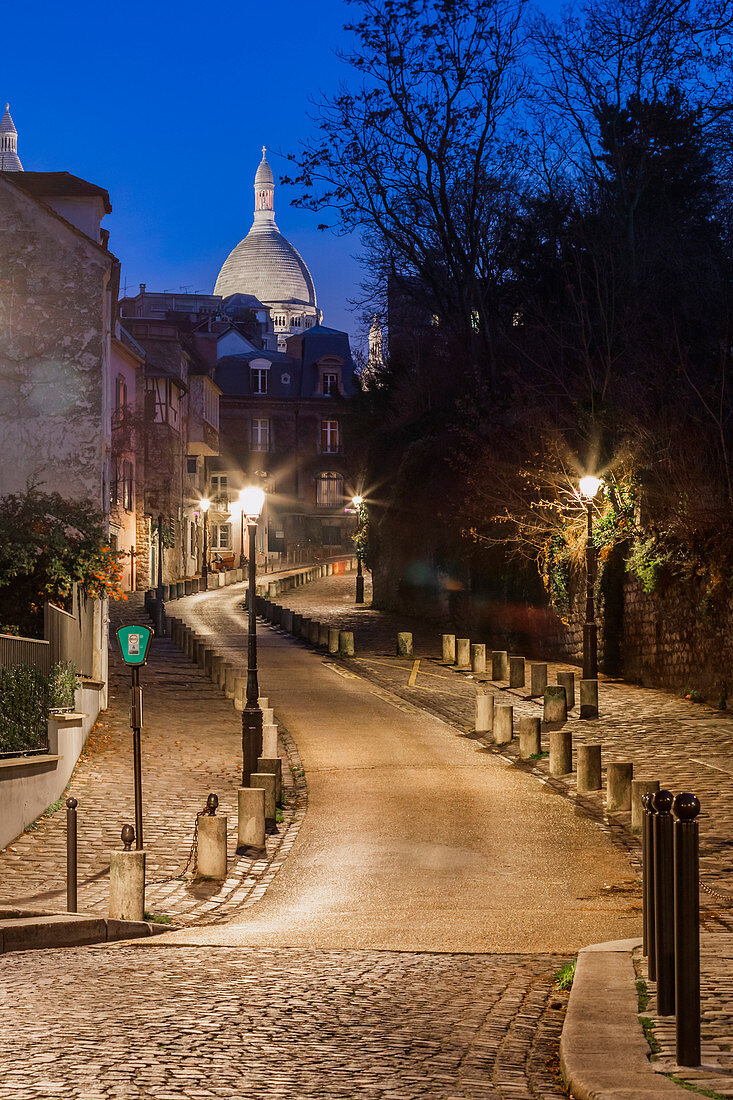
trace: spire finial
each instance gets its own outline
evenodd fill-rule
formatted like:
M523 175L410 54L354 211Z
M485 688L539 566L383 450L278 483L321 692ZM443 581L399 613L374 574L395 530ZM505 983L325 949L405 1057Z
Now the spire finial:
M266 158L266 147L264 144L262 147L262 159L265 160Z
M17 154L17 131L9 109L9 103L6 103L5 112L0 122L0 170L7 171L22 171L22 165Z

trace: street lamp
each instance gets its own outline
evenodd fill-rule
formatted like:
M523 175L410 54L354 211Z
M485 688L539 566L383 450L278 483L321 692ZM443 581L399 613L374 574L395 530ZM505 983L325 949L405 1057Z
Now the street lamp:
M199 507L203 514L203 548L202 571L202 578L204 590L208 589L208 513L211 503L207 497L200 501Z
M602 484L601 480L590 475L581 479L579 485L581 497L586 501L587 519L586 566L587 572L586 617L583 632L583 679L597 679L598 672L597 649L597 626L595 618L594 588L595 584L596 564L595 547L593 541L593 521L592 502Z
M246 490L241 490L239 496L240 528L240 567L243 571L245 564L244 543L244 501Z
M248 669L246 687L246 704L242 713L242 751L243 761L242 784L248 788L251 774L257 771L257 762L262 753L263 716L259 704L256 628L256 537L258 521L263 509L265 497L264 491L255 487L248 487L240 492L240 504L247 521L249 560L248 583Z
M355 544L357 559L356 596L355 601L357 604L364 603L364 579L362 569L362 561L361 544L359 539ZM358 522L357 535L357 539L360 534L362 525L362 512L363 498L359 495L352 497L352 502L357 511Z

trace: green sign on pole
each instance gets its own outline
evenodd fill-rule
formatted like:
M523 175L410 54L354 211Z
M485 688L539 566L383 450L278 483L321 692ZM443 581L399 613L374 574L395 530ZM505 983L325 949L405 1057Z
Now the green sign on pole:
M136 666L145 665L152 636L152 630L145 626L132 625L122 627L117 630L117 636L123 660L127 665Z

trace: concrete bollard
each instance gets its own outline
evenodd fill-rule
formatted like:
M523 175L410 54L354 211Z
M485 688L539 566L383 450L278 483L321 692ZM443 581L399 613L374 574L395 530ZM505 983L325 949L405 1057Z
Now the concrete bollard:
M508 679L508 656L507 651L492 651L491 657L492 665L491 679L496 681Z
M577 754L577 792L582 793L600 790L602 786L601 761L601 744L586 744L578 747Z
M292 633L293 627L293 611L287 608L283 608L281 616L281 629L287 633Z
M475 732L488 732L492 731L494 722L494 710L495 702L493 694L478 690L476 695L475 712Z
M207 648L208 643L206 639L198 638L196 644L194 654L194 661L199 667L203 667L205 649Z
M329 628L328 635L328 653L331 655L337 655L339 651L339 630L336 628Z
M347 631L340 631L338 635L338 654L342 657L354 657L355 653L353 632Z
M321 624L317 621L311 621L309 632L309 641L311 645L316 646L318 645L321 627Z
M595 679L581 679L579 684L580 692L580 719L597 719L599 715L598 700L598 681Z
M441 634L442 650L442 662L451 665L455 664L456 658L456 636L452 634Z
M318 643L319 647L328 649L329 641L329 628L327 624L321 623L319 629Z
M221 880L226 879L227 869L227 816L205 815L199 819L198 834L197 878Z
M216 674L214 681L221 690L224 691L227 669L231 667L228 661L224 658L218 668L218 674Z
M572 735L570 731L558 729L552 729L549 736L549 771L551 776L562 776L572 772Z
M567 722L567 711L565 691L564 687L558 686L545 687L544 696L543 719L547 728L558 728Z
M235 688L236 680L240 674L240 669L232 665L225 665L225 671L224 692L227 699L234 699L235 695Z
M122 831L122 838L126 848L122 851L114 851L110 853L110 874L109 919L121 920L143 921L145 908L145 870L146 854L144 850L131 850L135 835L132 825L124 825Z
M507 744L511 742L513 737L513 706L509 705L500 704L495 706L494 711L493 736L494 743L499 744Z
M246 703L246 677L242 676L240 671L240 675L235 677L234 686L234 707L239 711L243 711Z
M541 755L541 721L539 717L526 717L519 720L519 752L521 760L526 760Z
M282 805L282 761L278 756L270 757L263 757L258 758L257 765L257 774L270 773L274 774L276 779L275 791L276 805Z
M398 632L396 643L396 657L413 658L413 635L409 632Z
M258 696L258 706L262 709L269 707L269 697Z
M293 613L292 618L292 622L291 633L296 637L300 636L301 627L303 618L302 614L297 613Z
M264 807L265 825L266 834L276 832L276 777L274 773L258 773L251 774L250 781L250 786L261 788L265 791Z
M258 702L263 718L262 717L263 724L274 724L274 709L268 706L264 706Z
M659 780L654 780L636 779L632 778L631 787L631 828L633 832L641 832L642 828L644 808L642 804L642 796L647 793L653 794L659 790Z
M571 671L569 672L561 672L557 672L557 685L565 688L567 710L569 711L573 709L575 705L575 673Z
M300 638L307 641L309 638L309 634L311 622L310 618L306 616L301 616L300 621L300 628L298 632Z
M540 662L530 663L530 697L537 698L543 697L547 684L547 663Z
M612 762L607 765L607 779L606 808L608 812L627 811L631 809L631 787L633 775L633 764L629 762Z
M243 788L238 788L238 830L237 851L241 854L262 854L265 850L265 790L261 788Z
M214 684L218 684L220 678L221 670L225 662L224 655L216 653L212 655L210 666L210 678Z
M510 688L520 688L525 686L525 659L522 657L509 657L509 684Z
M210 645L206 645L202 651L202 667L206 675L210 677L211 675L212 662L216 651Z
M470 645L471 669L474 674L485 674L486 670L486 646L482 642Z
M273 759L278 757L278 725L274 723L263 723L263 758Z
M456 638L456 667L463 670L470 670L470 639L466 638Z

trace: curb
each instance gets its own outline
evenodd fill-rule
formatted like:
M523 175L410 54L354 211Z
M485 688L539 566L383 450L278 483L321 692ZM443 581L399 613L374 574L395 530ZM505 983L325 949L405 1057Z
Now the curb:
M632 953L642 942L638 939L627 939L591 945L580 951L560 1043L560 1063L564 1078L573 1096L579 1100L688 1100L690 1093L653 1069L649 1057L649 1048L640 1025Z
M119 920L97 916L83 916L65 913L33 913L27 912L0 920L0 953L80 946L148 937L172 930L170 926L155 925L150 922Z

